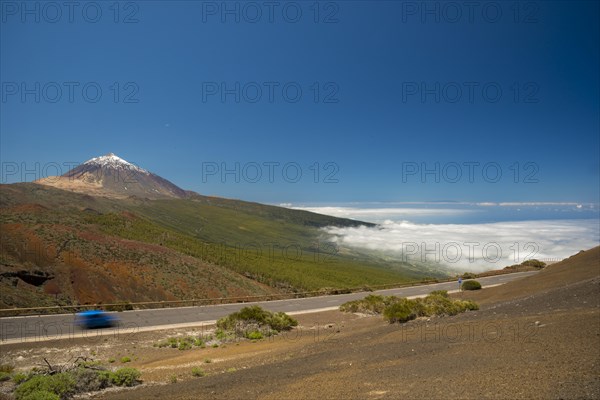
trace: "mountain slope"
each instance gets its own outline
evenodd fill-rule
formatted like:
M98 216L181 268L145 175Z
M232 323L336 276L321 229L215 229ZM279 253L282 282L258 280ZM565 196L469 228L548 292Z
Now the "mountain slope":
M53 176L40 179L36 183L71 191L115 198L126 198L132 196L144 197L153 199L158 198L186 198L187 192L165 179L133 164L111 153L104 156L93 158L76 167L59 177Z
M160 300L249 295L285 291L312 290L327 287L352 287L409 281L427 276L443 276L441 272L429 271L423 266L392 264L330 244L318 228L330 225L357 225L361 222L259 204L197 196L186 199L155 200L135 198L119 199L86 195L31 183L0 185L0 229L1 233L0 276L0 302L2 306L24 306L41 304Z
M183 190L167 180L128 162L111 153L87 161L60 177L50 177L31 183L0 185L0 271L1 305L22 306L56 303L66 303L162 300L251 295L282 291L287 292L404 282L429 277L445 276L444 272L425 265L394 262L349 248L342 248L330 241L320 227L372 225L368 223L261 204L206 196Z

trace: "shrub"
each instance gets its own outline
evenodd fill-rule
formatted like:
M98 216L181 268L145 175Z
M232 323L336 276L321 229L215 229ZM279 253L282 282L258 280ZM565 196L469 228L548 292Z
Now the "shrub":
M481 284L477 281L473 280L469 280L464 282L463 281L461 288L463 290L478 290L482 288Z
M543 262L536 259L529 259L531 260L527 260L521 263L522 266L529 266L534 267L540 269L544 268L546 265L547 264Z
M410 300L404 298L390 305L385 308L383 313L385 319L391 323L398 322L406 322L416 318L416 315L413 311L412 305Z
M223 331L226 330L235 330L236 326L238 322L253 323L260 325L266 325L271 313L258 306L243 307L240 311L233 313L226 317L222 318L217 321L217 327Z
M455 315L459 313L459 309L456 302L447 297L438 294L434 294L428 296L420 302L424 305L424 314L430 316Z
M46 391L36 391L29 394L22 398L22 400L60 400L59 396L53 393Z
M359 312L369 314L381 314L388 305L395 301L393 297L394 296L369 295L364 298L360 300L351 301L343 304L339 307L341 311L350 312Z
M192 346L189 342L185 341L180 341L178 347L179 350L188 350L192 348Z
M15 398L18 400L22 400L29 396L33 396L33 392L49 392L56 395L60 398L65 398L71 395L74 391L76 383L73 377L67 373L60 373L53 375L37 375L18 386L15 392Z
M263 334L260 331L256 330L254 331L253 331L246 333L246 337L249 339L254 340L258 340L263 338Z
M259 328L268 327L276 331L288 330L299 324L297 320L282 312L273 313L263 309L259 306L243 307L240 311L233 313L226 317L222 318L217 321L217 326L219 329L215 332L216 337L222 340L226 337L226 331L233 331L239 329L244 329L244 327L251 325Z
M341 306L342 311L365 310L365 309L376 310L380 309L380 305L384 304L383 314L385 319L391 323L398 322L406 322L418 317L429 316L433 316L454 315L469 310L478 310L478 304L468 300L452 300L448 295L447 291L435 291L424 298L410 299L400 298L393 296L376 298L376 295L371 298L347 303ZM379 305L373 308L373 304Z
M141 374L137 369L133 368L121 368L110 374L110 380L114 385L119 386L129 386L127 387L133 386L138 383Z
M213 361L210 359L206 358L205 360L204 358L204 363L210 363Z
M198 367L194 367L193 369L192 367L192 375L196 377L201 377L205 375L205 373L202 369Z
M457 302L461 310L462 311L460 312L470 310L468 311L478 310L479 306L474 302L470 300L464 300L462 301L458 300L455 302Z
M226 330L221 329L217 329L215 332L215 337L220 340L224 340L225 339L227 335L225 331Z
M1 365L0 366L0 372L8 373L12 373L14 369L14 367L13 365L3 364Z
M109 358L108 361L108 363L114 363L116 361L115 358Z
M270 318L268 322L269 326L274 330L279 331L284 330L288 330L298 325L298 321L292 317L283 312L275 312Z
M90 369L84 368L79 368L71 372L71 374L74 379L76 383L75 388L77 392L86 392L97 391L105 388L109 386L109 375L108 371L98 371Z
M473 279L477 277L476 274L468 272L465 272L462 276L463 279Z
M11 374L7 372L4 372L0 371L0 382L2 382L7 381L11 379Z
M18 385L26 381L29 377L29 375L22 373L16 373L12 378L13 382Z
M122 363L127 363L131 362L131 358L127 356L125 356L120 359L121 364Z

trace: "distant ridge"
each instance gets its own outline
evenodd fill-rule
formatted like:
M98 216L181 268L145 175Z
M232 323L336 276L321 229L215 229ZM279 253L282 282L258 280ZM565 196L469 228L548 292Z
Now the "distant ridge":
M93 158L74 168L61 176L53 176L40 179L33 183L50 186L65 190L99 196L115 198L125 198L133 196L152 199L167 198L187 198L188 193L171 182L161 177L135 165L119 157L113 153L109 153L103 156Z

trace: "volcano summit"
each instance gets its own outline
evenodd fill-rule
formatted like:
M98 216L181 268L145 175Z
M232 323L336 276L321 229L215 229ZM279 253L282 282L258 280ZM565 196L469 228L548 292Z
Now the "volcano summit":
M169 181L119 157L111 152L103 156L93 158L74 168L61 176L51 176L37 180L36 183L70 191L114 198L126 198L132 196L154 199L163 198L186 198L187 192Z

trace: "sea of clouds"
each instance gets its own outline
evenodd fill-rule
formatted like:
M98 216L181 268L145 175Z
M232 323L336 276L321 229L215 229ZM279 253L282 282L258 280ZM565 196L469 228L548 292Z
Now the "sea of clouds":
M418 261L432 263L439 263L456 270L480 272L485 270L498 269L530 259L536 259L548 262L560 260L582 251L600 245L600 224L598 219L556 219L509 221L478 223L433 223L413 222L421 220L441 219L451 217L457 220L479 210L440 208L408 208L404 207L384 208L335 207L297 207L313 212L378 223L376 227L328 227L323 229L328 239L342 246L381 252L402 261Z

